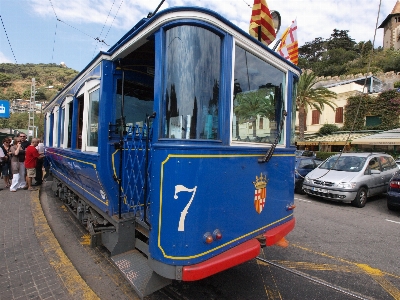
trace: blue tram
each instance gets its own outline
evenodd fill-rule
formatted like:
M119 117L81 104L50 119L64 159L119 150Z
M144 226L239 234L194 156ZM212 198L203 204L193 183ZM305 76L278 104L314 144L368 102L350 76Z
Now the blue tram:
M106 52L101 52L46 107L45 139L46 153L54 179L52 188L90 232L93 244L101 244L110 250L112 259L142 297L166 285L172 280L194 281L204 278L256 257L262 246L275 244L294 228L294 162L295 91L300 72L298 68L216 13L203 8L182 7L167 9L140 21Z

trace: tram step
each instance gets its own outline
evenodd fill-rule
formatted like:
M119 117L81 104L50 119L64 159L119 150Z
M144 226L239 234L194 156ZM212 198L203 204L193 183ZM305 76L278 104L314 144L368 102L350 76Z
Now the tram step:
M133 287L142 300L146 296L170 284L171 280L163 277L154 272L149 266L146 257L137 250L133 250L117 255L111 257L112 260L128 281Z

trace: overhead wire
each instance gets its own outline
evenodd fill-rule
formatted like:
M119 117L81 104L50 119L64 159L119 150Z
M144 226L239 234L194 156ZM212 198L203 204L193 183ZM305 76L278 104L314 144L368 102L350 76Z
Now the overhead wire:
M75 27L67 23L59 18L56 13L53 5L51 1L52 0L49 0L50 3L52 7L54 13L57 20L58 21L65 24L66 25L74 29L91 38L101 43L103 43L108 46L105 42L106 41L102 40L98 37L94 37Z
M378 11L375 28L371 51L368 62L367 70L364 82L363 88L361 93L365 95L365 90L371 65L371 61L373 56L377 29L382 0L380 0L379 4ZM345 152L346 147L350 139L351 135L354 131L358 116L359 112L363 99L364 98L360 97L353 123L353 124L346 140L343 148L342 153Z
M13 49L11 45L11 43L8 36L3 20L1 16L0 14L0 16L1 21L6 37L8 42L13 56L16 64L18 64Z
M115 3L115 0L113 0L113 2L111 6L106 19L104 23L100 33L99 36L99 38L102 34L105 26L107 22L110 15L112 9ZM96 52L97 48L98 45L96 44L93 55L92 54L93 58Z
M331 171L335 167L343 153L346 152L346 147L348 144L352 134L354 133L354 131L358 116L361 105L363 101L363 97L360 97L353 123L353 124L350 131L349 132L343 148L338 157L332 166L323 174L315 179L319 179L323 177ZM375 28L373 41L372 44L371 54L369 57L367 70L363 87L361 94L364 95L371 63L372 58L374 50L374 46L376 37L377 28L381 6L381 4L382 0L380 0L379 4L378 11Z

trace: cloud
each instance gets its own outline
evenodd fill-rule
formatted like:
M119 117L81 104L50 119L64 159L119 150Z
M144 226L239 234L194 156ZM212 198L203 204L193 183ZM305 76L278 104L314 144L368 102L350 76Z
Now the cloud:
M299 45L312 41L319 36L327 40L334 29L349 30L349 35L357 42L362 41L373 40L379 5L379 0L294 0L290 1L272 0L266 0L270 10L277 10L282 15L282 25L278 37L290 25L292 20L297 19ZM104 25L104 31L108 30L110 26L119 29L128 30L141 19L147 16L148 12L153 12L159 4L160 0L133 1L123 0L81 0L53 1L49 2L41 0L30 0L33 11L43 17L56 17L81 29L84 24L91 24ZM247 32L251 13L252 0L236 0L226 1L204 0L166 0L159 10L175 6L196 6L208 8L215 11ZM382 2L378 26L391 11L395 4L395 0ZM377 29L376 45L382 45L383 29Z
M0 63L13 63L13 60L10 59L4 55L1 51L0 54Z

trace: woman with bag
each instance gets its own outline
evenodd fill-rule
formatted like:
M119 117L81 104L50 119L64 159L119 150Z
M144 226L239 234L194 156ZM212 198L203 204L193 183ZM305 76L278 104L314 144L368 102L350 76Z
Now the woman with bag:
M8 138L4 138L3 141L1 148L4 154L4 158L3 158L1 171L5 183L5 187L8 188L11 186L12 173L11 172L11 158L10 154L11 154L10 150L11 148L10 144L12 140Z
M11 148L11 152L12 156L11 161L11 169L13 176L12 183L10 189L11 192L16 192L18 188L21 188L21 184L25 184L25 171L24 162L20 162L19 155L21 151L21 153L23 152L21 144L21 139L17 137L14 140L14 144ZM25 190L28 187L24 187Z

